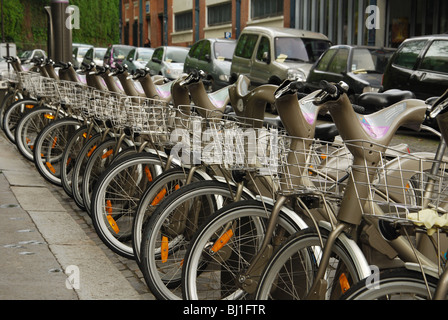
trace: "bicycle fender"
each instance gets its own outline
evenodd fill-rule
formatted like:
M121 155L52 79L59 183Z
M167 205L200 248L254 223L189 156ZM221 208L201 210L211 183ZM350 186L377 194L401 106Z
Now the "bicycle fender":
M411 271L421 272L421 267L423 267L423 270L425 274L433 277L437 279L439 279L439 273L437 269L429 267L424 265L422 266L417 263L411 263L407 262L409 263L405 263L405 268Z
M348 252L360 273L359 275L360 279L363 279L372 276L371 268L366 259L364 255L359 247L353 239L349 239L345 233L341 233L337 239L340 240L344 247ZM320 221L319 226L325 229L330 232L333 230L333 229L330 223L325 221Z
M225 177L218 176L214 176L212 179L216 180L222 183L228 184L232 186L237 187L237 186L233 181L229 181L224 178ZM249 196L253 199L257 198L256 197L253 193L253 192L248 189L249 188L243 187L243 193L247 194Z
M283 206L281 210L285 215L298 226L301 230L309 227L305 222L297 213L290 209L284 206ZM255 199L261 202L266 203L272 206L274 206L275 202L274 200L268 197L261 196L257 195Z

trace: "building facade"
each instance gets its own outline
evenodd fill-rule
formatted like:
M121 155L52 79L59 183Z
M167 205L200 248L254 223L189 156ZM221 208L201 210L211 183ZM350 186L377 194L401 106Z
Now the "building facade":
M120 0L121 12L121 43L142 47L148 38L153 48L162 45L171 45L190 46L199 39L215 37L222 38L226 37L236 39L244 27L252 25L261 25L277 27L287 27L315 31L325 34L335 44L352 44L396 47L406 38L415 36L448 32L448 1L444 0Z

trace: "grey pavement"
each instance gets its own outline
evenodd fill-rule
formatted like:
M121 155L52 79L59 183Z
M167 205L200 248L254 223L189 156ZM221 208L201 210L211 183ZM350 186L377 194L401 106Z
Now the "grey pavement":
M0 300L151 300L155 299L146 286L136 262L119 256L106 247L97 236L87 213L77 207L75 203L65 192L62 187L56 186L46 181L37 171L33 162L28 161L20 154L15 145L8 140L2 131L0 134Z

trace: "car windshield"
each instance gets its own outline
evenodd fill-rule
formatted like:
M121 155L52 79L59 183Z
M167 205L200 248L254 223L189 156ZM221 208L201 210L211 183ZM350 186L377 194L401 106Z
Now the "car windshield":
M125 59L125 58L133 48L131 47L114 47L113 56L114 59L121 59L121 60Z
M87 52L90 48L79 48L78 51L78 56L79 58L83 58Z
M102 50L96 49L95 52L95 58L98 59L102 60L103 59L106 52L106 49L100 49Z
M184 63L187 55L188 54L188 50L168 50L166 53L165 60L166 62L173 63Z
M316 61L321 55L324 52L329 48L330 44L328 41L324 40L293 37L276 37L275 40L275 53L277 61L288 61L307 62L312 63Z
M214 45L215 58L223 58L228 61L231 61L233 56L234 51L236 46L236 42L216 42Z
M389 60L393 53L393 51L378 49L357 48L353 50L353 55L351 69L352 72L370 72L383 73Z
M150 60L152 56L153 52L153 50L141 50L137 52L136 59L138 61L146 61L146 62Z
M21 53L19 57L21 59L27 59L31 57L32 53L32 51L25 51Z

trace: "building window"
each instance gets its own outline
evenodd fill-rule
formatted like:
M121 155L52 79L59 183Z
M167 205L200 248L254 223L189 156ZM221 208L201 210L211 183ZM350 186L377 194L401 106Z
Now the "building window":
M232 8L231 2L227 2L229 3L225 3L213 6L209 6L208 9L208 25L211 26L221 25L231 23Z
M283 15L283 0L251 0L251 19L259 19Z
M192 21L193 23L192 11L188 11L188 12L179 13L175 15L175 30L178 31L192 30Z

